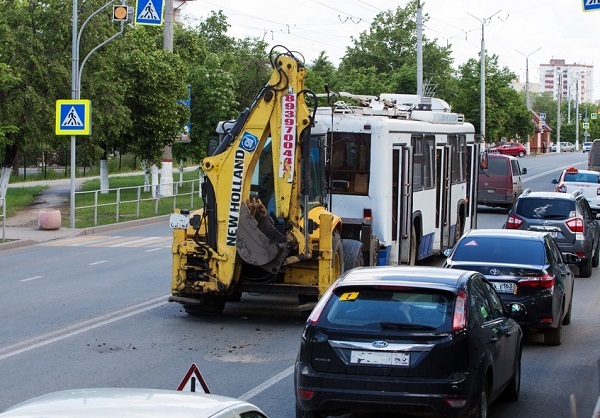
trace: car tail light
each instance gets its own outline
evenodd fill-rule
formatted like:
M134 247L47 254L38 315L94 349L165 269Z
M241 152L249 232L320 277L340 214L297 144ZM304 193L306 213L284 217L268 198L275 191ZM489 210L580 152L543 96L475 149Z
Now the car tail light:
M573 218L566 221L566 223L567 227L573 232L584 232L583 228L584 228L583 224L583 220L580 218Z
M310 314L307 320L308 324L316 325L320 316L330 297L333 291L336 287L337 281L331 285L323 295Z
M298 397L301 399L307 400L311 400L315 394L315 392L314 391L298 389Z
M456 298L455 305L453 321L453 331L458 331L464 329L466 326L466 294L463 290L459 290L458 294Z
M563 183L562 185L558 185L556 188L556 192L565 193L567 192L567 189L565 185Z
M544 271L540 276L523 277L517 283L519 287L524 288L531 288L548 289L553 288L555 281L555 276L551 275Z
M511 214L508 218L506 225L507 229L517 229L522 225L524 221L520 218L517 216L513 214Z

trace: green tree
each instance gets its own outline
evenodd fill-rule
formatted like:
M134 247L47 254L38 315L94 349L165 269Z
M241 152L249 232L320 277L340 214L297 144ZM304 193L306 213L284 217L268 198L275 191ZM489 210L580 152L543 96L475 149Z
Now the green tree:
M517 139L522 142L526 141L534 132L534 128L531 116L522 98L511 86L511 81L516 77L507 67L499 68L497 55L486 57L486 143L498 142L504 139ZM471 59L459 68L459 77L457 81L457 94L452 106L454 110L465 115L465 119L473 124L477 132L481 132L480 119L481 114L480 103L480 65L478 60Z
M338 89L354 92L349 87L355 87L360 78L369 83L360 89L363 94L377 95L385 92L415 94L417 87L416 60L416 20L417 0L411 0L404 8L399 7L395 10L383 11L374 18L369 30L361 33L357 38L352 38L353 46L349 46L339 68ZM450 47L443 47L423 36L422 40L423 50L423 75L425 91L434 95L447 94L453 90L451 81L453 74L451 52ZM389 81L373 83L370 76L366 76L360 72L365 71L369 74L376 74L381 78ZM387 91L369 89L386 87ZM424 23L430 18L425 13L423 19Z

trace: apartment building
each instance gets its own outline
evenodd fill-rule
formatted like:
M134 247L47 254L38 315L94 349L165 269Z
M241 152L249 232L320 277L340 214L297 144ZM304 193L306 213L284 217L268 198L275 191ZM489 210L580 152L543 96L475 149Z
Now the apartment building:
M558 99L559 93L563 100L578 100L579 103L586 102L593 102L593 65L577 64L567 64L564 59L551 59L549 63L539 65L539 83L541 92L552 92L554 100Z

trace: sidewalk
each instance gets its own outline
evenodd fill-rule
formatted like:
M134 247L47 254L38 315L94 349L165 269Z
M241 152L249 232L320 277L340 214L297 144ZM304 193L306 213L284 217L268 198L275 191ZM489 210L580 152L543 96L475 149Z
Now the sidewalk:
M8 184L9 188L38 186L40 185L49 186L49 188L41 192L30 206L5 220L3 230L2 225L2 219L0 219L0 250L20 247L53 240L136 226L156 222L162 222L168 220L168 215L129 221L89 228L70 228L70 202L71 179L60 179ZM45 230L40 228L38 224L38 216L41 209L58 209L61 213L62 223L60 228L55 230ZM75 189L79 190L84 182L98 177L75 178ZM143 174L139 172L123 174L114 174L117 176ZM1 241L4 233L5 242Z

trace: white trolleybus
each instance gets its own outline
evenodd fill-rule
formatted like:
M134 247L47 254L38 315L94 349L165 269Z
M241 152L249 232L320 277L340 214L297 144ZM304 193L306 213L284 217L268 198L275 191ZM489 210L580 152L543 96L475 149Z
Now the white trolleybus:
M414 265L453 246L464 231L477 227L477 182L480 157L480 144L476 141L473 124L464 122L463 116L452 112L449 105L443 100L412 95L383 94L378 97L358 96L341 94L358 100L365 105L350 106L340 100L331 107L319 107L315 120L315 130L327 130L329 198L332 212L343 218L345 237L363 241L364 264L394 265L403 264Z

